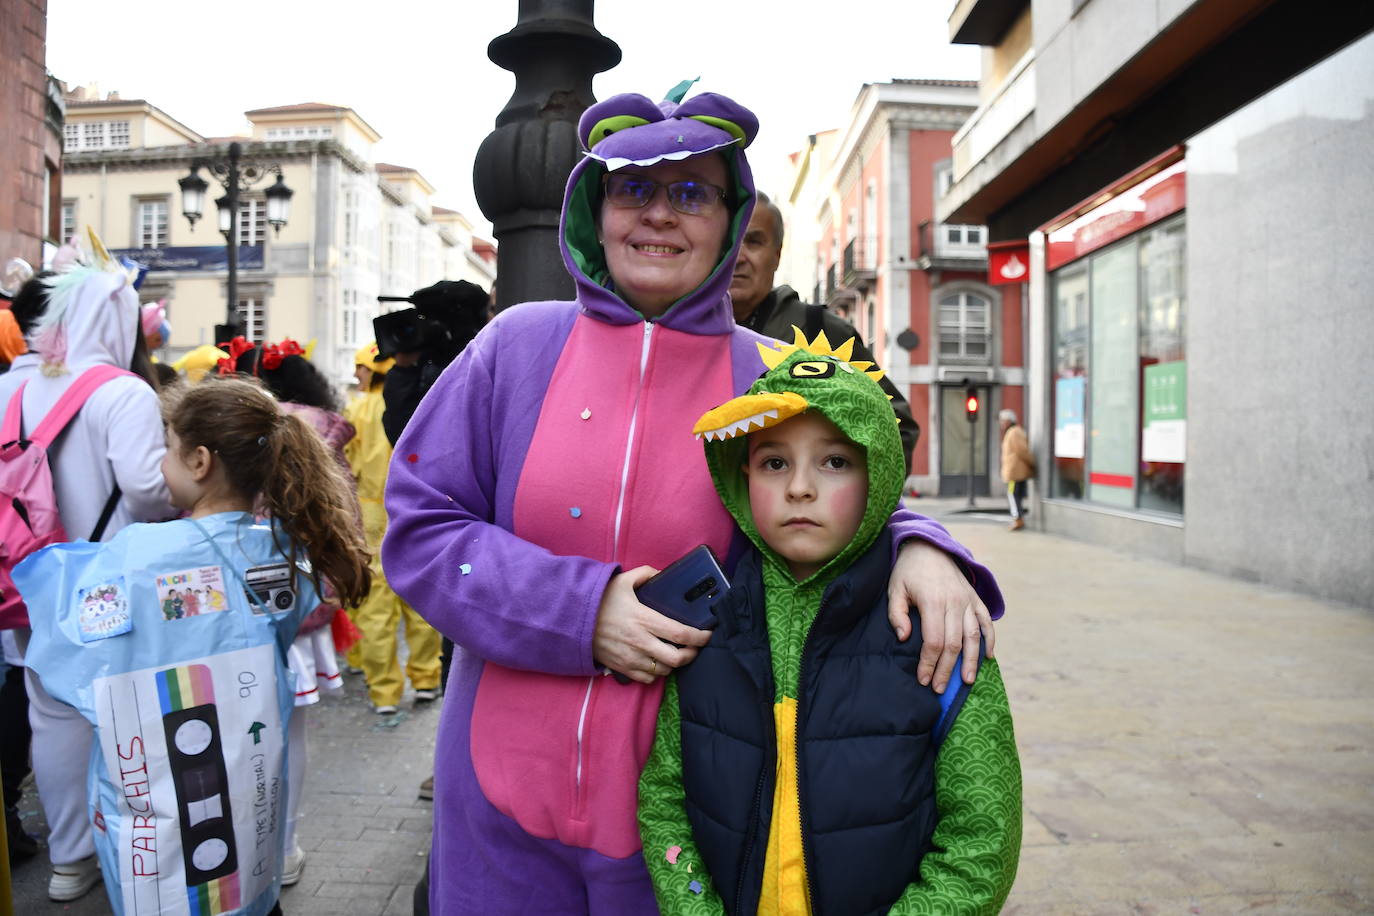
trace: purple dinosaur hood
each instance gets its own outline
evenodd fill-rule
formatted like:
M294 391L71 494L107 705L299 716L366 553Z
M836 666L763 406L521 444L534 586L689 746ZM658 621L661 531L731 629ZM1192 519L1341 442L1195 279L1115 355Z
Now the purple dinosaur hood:
M647 166L665 160L679 160L715 152L726 160L733 183L728 248L703 284L673 304L655 323L695 334L726 334L735 327L728 291L741 240L756 201L753 179L743 148L752 142L758 128L757 118L747 109L719 93L703 93L678 104L668 100L657 104L640 94L620 94L590 107L581 117L578 130L585 157L572 171L566 189L559 240L565 264L576 282L578 302L584 310L611 324L631 324L645 318L615 293L596 231L602 174L630 165Z

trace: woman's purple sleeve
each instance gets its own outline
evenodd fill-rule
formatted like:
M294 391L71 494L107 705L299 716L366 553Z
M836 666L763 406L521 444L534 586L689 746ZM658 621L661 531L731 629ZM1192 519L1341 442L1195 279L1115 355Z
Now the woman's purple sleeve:
M511 532L514 493L544 391L539 368L530 361L540 355L533 335L514 336L503 346L500 320L484 330L444 372L425 397L396 444L384 498L390 521L381 554L389 585L440 632L479 657L508 667L566 675L593 674L592 638L602 595L616 566L577 556L558 556Z
M993 619L999 619L1004 611L1003 597L993 575L989 569L974 559L970 551L954 539L943 525L933 519L900 507L890 516L889 527L893 536L893 558L894 564L900 544L907 539L915 538L926 541L946 552L959 564Z

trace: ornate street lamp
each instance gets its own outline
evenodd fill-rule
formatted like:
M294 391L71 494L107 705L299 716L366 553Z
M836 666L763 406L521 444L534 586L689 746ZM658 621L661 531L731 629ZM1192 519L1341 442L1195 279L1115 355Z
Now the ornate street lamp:
M291 198L294 193L284 182L282 175L278 172L276 182L264 192L267 203L267 221L273 228L275 233L279 235L280 230L286 223L288 219Z
M233 141L224 156L198 157L192 161L190 174L178 181L181 190L183 214L192 226L202 216L208 183L198 175L201 168L206 168L227 192L216 200L219 231L225 236L227 255L227 300L226 323L215 327L215 342L226 341L243 332L243 323L238 311L237 279L238 261L238 220L241 191L251 189L268 174L276 174L276 182L265 191L269 222L277 233L288 220L292 190L285 184L281 167L242 159L242 144Z
M193 228L196 221L202 216L208 183L199 176L197 168L193 167L190 174L178 181L182 194L182 204L183 214Z

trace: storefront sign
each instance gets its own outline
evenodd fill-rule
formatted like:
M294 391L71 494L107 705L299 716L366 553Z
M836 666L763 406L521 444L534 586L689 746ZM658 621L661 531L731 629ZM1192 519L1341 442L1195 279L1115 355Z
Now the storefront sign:
M1023 242L988 243L987 249L989 261L988 282L992 285L1001 285L1027 282L1029 275L1029 245Z
M1184 463L1186 451L1186 361L1148 365L1144 369L1144 396L1142 440L1142 462Z
M1085 457L1084 411L1085 397L1085 380L1082 376L1056 379L1054 453L1055 457L1080 459Z
M1184 209L1186 205L1186 177L1185 160L1179 159L1133 184L1124 184L1132 180L1130 175L1117 188L1106 190L1099 196L1102 202L1067 222L1052 222L1047 226L1046 269L1051 271L1136 232L1147 226Z
M110 249L115 258L124 255L147 266L149 271L226 271L228 252L226 245L214 246L188 246L132 249ZM238 248L238 269L262 269L264 265L264 245L245 245Z

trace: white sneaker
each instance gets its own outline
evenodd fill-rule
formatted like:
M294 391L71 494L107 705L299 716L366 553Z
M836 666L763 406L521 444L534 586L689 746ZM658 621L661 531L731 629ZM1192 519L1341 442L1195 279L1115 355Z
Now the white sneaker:
M77 900L91 890L101 879L101 871L97 857L93 855L75 863L64 865L54 865L49 884L48 893L51 900L65 902Z
M285 855L282 878L282 886L292 886L299 882L302 874L305 857L303 850L297 845Z
M415 690L415 700L418 702L432 702L438 698L439 693L437 688L423 688Z
M398 710L396 705L380 705L374 707L374 713L378 715L388 716L389 715L395 715Z

